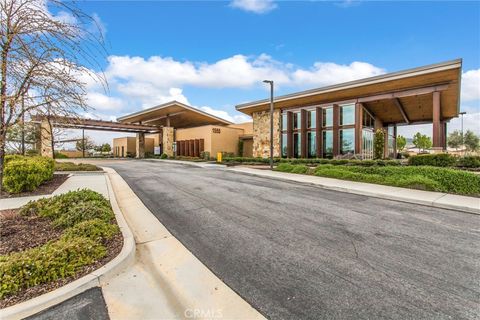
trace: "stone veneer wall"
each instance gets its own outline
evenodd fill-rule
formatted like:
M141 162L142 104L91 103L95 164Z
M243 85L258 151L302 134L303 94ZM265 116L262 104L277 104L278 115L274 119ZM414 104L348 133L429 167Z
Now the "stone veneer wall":
M50 126L48 121L46 120L42 120L40 126L40 144L39 142L41 156L50 157L48 158L53 158L52 139L52 134Z
M163 142L163 153L167 154L169 157L173 156L173 152L174 132L174 128L172 127L163 127L162 133L163 139L162 144Z
M270 155L270 111L254 112L253 115L253 157L257 157L268 158ZM274 110L273 119L273 138L274 142L273 145L274 157L280 157L280 130L281 126L280 121L280 110Z

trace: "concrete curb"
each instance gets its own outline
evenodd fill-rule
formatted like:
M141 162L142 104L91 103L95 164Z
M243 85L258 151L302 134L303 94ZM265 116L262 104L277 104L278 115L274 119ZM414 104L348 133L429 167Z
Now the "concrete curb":
M99 286L106 281L119 273L133 263L135 256L135 243L133 235L120 210L108 175L105 174L110 200L118 225L124 238L123 246L119 255L105 265L91 273L55 290L29 300L0 310L0 319L6 320L13 319L23 319L62 302L93 287Z
M365 183L356 182L298 174L270 171L263 172L258 169L236 167L238 168L229 168L230 171L256 176L268 177L268 178L311 185L331 190L373 197L383 199L428 206L437 208L461 211L467 213L480 215L480 199L477 198L450 194L387 186ZM349 183L349 187L338 185ZM418 196L411 196L412 192L418 194ZM383 190L374 190L379 188Z

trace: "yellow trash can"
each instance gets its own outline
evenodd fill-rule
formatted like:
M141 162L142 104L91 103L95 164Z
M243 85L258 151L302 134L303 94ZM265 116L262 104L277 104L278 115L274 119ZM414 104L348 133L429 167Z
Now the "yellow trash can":
M222 152L218 152L217 155L217 162L222 162Z

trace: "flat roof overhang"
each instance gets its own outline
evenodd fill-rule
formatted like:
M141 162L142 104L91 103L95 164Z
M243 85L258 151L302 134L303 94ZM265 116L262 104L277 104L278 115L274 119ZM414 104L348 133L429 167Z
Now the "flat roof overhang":
M184 128L195 127L205 125L228 125L232 123L224 119L215 116L177 101L173 101L163 104L134 113L120 117L117 120L122 123L140 124L155 126L170 126L176 128Z
M385 123L417 123L431 121L433 116L432 111L433 100L432 93L436 91L441 91L441 120L447 120L458 116L459 112L460 86L461 82L462 60L457 59L450 61L358 80L281 96L274 97L274 109L284 109L311 106L326 106L332 103L361 102L373 114L378 117ZM237 110L251 116L255 112L269 110L269 100L265 99L248 103L241 104L236 106Z

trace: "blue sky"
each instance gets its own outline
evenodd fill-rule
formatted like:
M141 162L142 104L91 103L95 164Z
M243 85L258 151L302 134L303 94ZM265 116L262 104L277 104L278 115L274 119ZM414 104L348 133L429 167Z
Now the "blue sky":
M109 58L102 62L111 90L106 94L94 84L89 85L89 101L96 110L90 112L91 116L113 119L117 116L175 99L238 122L248 120L234 110L234 104L266 97L267 91L261 81L268 76L278 83L277 94L282 94L463 57L462 108L469 113L465 119L466 126L479 132L480 112L480 2L442 1L436 2L308 1L234 0L230 1L89 1L79 3L85 11L98 17L105 31ZM419 129L429 134L429 126L405 129L406 136ZM108 141L113 134L95 135L98 140ZM458 128L458 121L453 121L449 130Z

